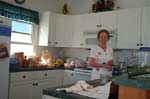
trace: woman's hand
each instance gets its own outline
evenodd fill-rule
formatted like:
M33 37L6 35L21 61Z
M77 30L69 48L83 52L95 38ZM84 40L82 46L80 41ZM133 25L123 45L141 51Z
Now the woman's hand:
M97 63L95 58L91 57L89 57L88 60L87 64L88 64L93 67L95 67L97 71L99 71L101 67L101 64Z
M109 60L107 64L102 64L102 67L106 68L110 71L112 71L112 60L110 60L110 62Z

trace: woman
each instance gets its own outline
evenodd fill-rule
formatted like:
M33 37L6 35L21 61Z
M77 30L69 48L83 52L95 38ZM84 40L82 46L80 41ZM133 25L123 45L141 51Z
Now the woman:
M102 81L106 82L111 75L112 73L112 60L113 52L111 47L108 43L109 39L110 39L109 32L107 30L103 29L104 30L99 31L97 37L99 44L99 45L94 48L92 48L89 59L88 60L89 65L93 67L92 77L92 81L94 79L102 79Z

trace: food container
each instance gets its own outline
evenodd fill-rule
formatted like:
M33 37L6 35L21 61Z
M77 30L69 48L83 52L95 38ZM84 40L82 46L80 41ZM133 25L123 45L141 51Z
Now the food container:
M15 57L20 64L20 66L23 66L24 56L24 52L17 52L16 54L15 52Z

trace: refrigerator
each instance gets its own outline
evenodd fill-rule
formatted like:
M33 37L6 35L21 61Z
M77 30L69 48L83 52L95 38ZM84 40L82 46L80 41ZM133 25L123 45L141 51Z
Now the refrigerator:
M10 45L11 29L11 20L8 19L3 17L0 17L0 99L8 99L8 95L9 81L9 61Z

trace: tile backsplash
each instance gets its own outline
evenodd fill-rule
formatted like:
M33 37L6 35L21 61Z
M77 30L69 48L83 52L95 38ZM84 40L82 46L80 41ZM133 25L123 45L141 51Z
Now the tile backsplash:
M90 54L90 50L85 48L65 48L49 47L39 47L37 53L37 55L41 55L42 50L47 49L56 57L63 57L76 58L81 60L86 61ZM138 65L139 63L139 54L138 50L131 50L122 49L118 50L114 50L113 53L114 60L113 58L114 64L120 64L118 63L123 62L127 65Z

